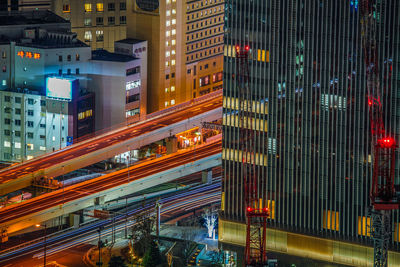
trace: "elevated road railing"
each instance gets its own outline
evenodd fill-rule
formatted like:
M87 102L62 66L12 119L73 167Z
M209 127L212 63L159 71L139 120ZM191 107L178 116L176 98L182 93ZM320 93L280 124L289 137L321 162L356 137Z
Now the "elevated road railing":
M204 98L193 100L191 104L186 104L162 113L151 115L149 119L132 125L123 127L112 131L78 143L55 152L41 156L17 165L9 167L0 171L0 196L31 185L33 180L43 177L56 177L87 166L130 150L136 149L175 134L192 128L199 125L203 122L216 120L222 118L222 95L220 91L217 91Z

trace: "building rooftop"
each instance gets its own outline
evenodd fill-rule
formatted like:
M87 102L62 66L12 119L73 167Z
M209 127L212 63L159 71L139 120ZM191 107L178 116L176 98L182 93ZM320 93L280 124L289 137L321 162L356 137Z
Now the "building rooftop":
M69 23L68 21L57 15L47 10L37 10L33 11L5 12L0 12L0 26L19 25L32 25L38 24L61 23Z
M107 50L99 49L100 50L96 50L92 51L92 60L108 61L123 62L128 62L137 59L137 58L132 56L114 53L108 52Z
M146 41L144 40L136 39L132 38L129 38L125 39L117 41L117 43L135 44Z

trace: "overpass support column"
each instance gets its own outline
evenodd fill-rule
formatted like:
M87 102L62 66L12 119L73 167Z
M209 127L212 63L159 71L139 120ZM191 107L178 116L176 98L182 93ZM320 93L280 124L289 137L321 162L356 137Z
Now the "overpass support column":
M177 138L174 136L166 138L166 150L167 154L169 154L173 153L177 151Z
M210 169L208 170L206 170L202 171L202 183L209 184L212 182L212 170Z

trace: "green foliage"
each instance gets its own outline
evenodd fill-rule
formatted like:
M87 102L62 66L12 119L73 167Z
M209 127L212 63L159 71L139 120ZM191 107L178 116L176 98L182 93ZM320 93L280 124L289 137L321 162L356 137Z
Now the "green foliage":
M146 252L143 259L143 265L146 267L150 267L165 266L167 265L166 258L161 255L157 243L156 245L155 241L151 241L149 249Z
M127 267L124 262L123 258L121 256L117 256L113 255L110 259L109 263L109 267Z

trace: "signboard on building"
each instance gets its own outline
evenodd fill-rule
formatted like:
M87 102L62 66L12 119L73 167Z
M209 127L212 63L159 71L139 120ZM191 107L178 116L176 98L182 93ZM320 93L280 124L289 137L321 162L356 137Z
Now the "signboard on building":
M46 80L46 96L50 98L54 98L64 100L70 101L72 100L73 92L74 87L75 87L78 80L58 77L48 77Z
M95 208L94 213L94 217L96 218L103 219L107 219L111 216L110 215L109 211L105 210L96 210Z

